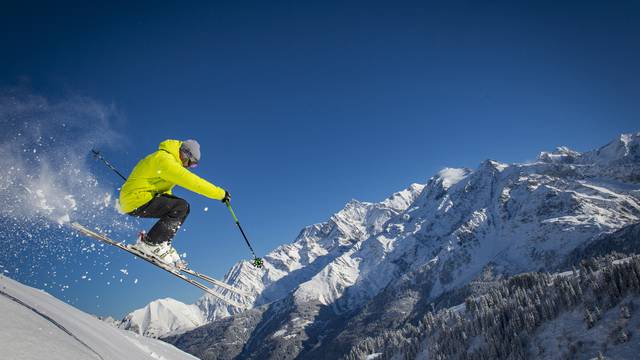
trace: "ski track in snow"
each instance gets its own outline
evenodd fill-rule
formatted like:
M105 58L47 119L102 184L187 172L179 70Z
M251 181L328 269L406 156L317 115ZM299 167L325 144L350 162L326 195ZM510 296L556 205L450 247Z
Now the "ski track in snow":
M1 295L19 304L32 311L43 318L51 323L64 332L70 336L83 346L89 350L94 354L100 359L104 360L104 358L92 348L76 336L62 325L50 317L31 306L25 303L19 299L15 297L0 290L0 295Z
M164 342L140 336L130 332L118 329L88 314L82 312L40 290L28 287L6 277L0 275L0 324L0 357L10 359L33 359L37 358L60 359L87 359L92 358L104 360L140 360L152 358L158 360L197 359ZM20 337L16 339L16 330Z

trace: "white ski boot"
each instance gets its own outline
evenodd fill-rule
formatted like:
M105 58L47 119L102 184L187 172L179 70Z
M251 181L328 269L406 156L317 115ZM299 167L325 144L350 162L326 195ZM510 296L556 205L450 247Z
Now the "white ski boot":
M186 268L187 267L187 263L181 258L179 254L173 246L172 247L170 243L165 246L168 246L169 250L167 257L172 262L172 266L178 269Z
M145 233L141 232L138 237L136 243L132 247L138 250L147 256L155 258L172 267L178 268L182 268L186 267L186 263L182 260L176 250L171 245L169 242L164 242L159 244L155 244L145 241Z

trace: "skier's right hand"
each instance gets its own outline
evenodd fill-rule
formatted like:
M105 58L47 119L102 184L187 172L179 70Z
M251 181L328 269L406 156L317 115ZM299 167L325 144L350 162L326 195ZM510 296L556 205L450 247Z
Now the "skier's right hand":
M231 202L230 201L231 196L229 192L225 190L225 194L222 200L221 201L226 204L227 203Z

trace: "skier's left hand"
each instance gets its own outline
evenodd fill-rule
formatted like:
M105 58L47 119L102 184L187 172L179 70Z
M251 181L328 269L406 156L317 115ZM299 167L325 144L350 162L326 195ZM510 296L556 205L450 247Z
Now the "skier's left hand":
M224 203L229 203L230 201L231 196L229 192L225 190L225 194L222 200L220 200Z

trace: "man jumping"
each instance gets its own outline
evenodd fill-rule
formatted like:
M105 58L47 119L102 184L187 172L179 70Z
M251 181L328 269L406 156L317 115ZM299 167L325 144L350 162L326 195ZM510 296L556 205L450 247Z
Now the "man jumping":
M180 267L184 264L177 252L171 245L171 241L189 213L189 205L187 201L172 194L172 188L177 185L207 197L225 202L229 202L230 194L222 188L218 187L194 174L187 169L196 167L200 159L200 147L197 141L193 140L180 141L176 140L166 140L160 143L158 150L138 162L121 189L119 199L121 211L130 215L145 218L159 218L158 222L151 228L147 234L143 232L139 235L138 240L134 247L143 252L158 258L167 264Z

